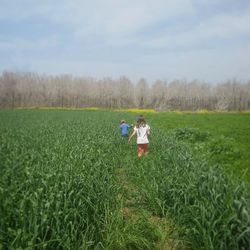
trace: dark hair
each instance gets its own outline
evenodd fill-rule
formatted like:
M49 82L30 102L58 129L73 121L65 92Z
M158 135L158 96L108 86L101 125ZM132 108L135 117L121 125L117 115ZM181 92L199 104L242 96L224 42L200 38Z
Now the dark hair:
M136 126L138 129L141 125L142 126L144 127L146 124L146 122L143 116L142 115L138 117Z

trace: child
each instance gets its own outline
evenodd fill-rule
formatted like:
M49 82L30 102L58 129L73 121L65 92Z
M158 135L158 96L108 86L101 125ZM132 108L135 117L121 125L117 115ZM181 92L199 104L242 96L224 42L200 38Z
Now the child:
M137 123L132 134L130 136L128 142L130 142L133 136L136 134L137 138L138 156L139 157L141 157L143 153L143 151L146 156L148 153L148 146L149 142L148 137L150 134L150 126L147 124L146 123L145 119L141 116L140 116L137 121Z
M120 125L120 127L122 138L127 138L128 136L128 131L129 129L132 125L131 126L127 124L125 120L121 120Z

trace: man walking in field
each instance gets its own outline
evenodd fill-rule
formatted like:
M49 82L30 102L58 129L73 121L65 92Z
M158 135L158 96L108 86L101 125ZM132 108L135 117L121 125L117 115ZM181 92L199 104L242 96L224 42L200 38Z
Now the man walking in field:
M146 155L148 154L148 148L149 140L148 138L150 134L150 126L148 125L143 117L144 116L140 116L137 121L137 123L132 134L130 136L128 140L128 142L129 144L131 140L134 135L138 136L137 137L138 156L139 157L141 157L143 153Z

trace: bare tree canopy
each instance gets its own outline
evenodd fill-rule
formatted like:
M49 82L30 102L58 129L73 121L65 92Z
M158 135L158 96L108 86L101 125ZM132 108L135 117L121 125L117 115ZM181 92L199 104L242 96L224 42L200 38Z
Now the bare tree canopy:
M188 82L184 80L177 80L169 82L159 80L151 85L143 78L136 83L132 83L125 75L117 79L105 78L101 80L97 80L89 77L74 77L70 75L51 76L42 74L4 71L0 76L0 108L30 107L90 107L113 108L152 108L158 110L197 110L202 109L213 110L238 111L250 109L250 81L243 83L236 80L232 80L214 85L196 81Z

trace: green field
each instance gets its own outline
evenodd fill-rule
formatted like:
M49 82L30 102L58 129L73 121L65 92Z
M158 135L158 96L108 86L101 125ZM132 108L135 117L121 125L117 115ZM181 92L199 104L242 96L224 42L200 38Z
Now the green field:
M249 185L250 183L250 114L244 113L206 113L202 114L190 113L184 113L180 114L172 113L158 113L153 115L149 114L147 115L149 120L153 125L166 131L167 132L171 131L177 128L196 128L199 136L199 132L203 132L208 133L207 137L202 140L197 140L190 135L192 138L183 138L183 141L189 142L191 147L197 148L196 153L205 153L211 152L208 158L213 160L213 162L219 162L237 178L244 181Z
M119 136L119 120L126 119L130 124L135 122L137 114L129 112L58 110L0 110L0 249L221 249L250 249L249 178L250 114L212 114L144 113L145 117L152 129L150 141L150 154L138 160L135 141L129 145Z

